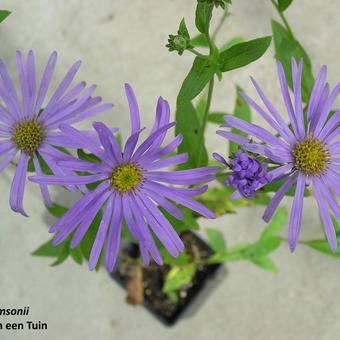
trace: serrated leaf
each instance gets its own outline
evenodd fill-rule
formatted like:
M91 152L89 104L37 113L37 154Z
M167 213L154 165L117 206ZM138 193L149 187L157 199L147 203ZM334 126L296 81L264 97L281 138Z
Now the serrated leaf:
M251 111L249 105L241 95L242 89L239 87L237 87L236 91L236 100L235 107L233 115L236 117L248 122L251 122ZM238 144L235 143L231 141L229 143L229 155L231 155L235 153L239 147ZM232 128L231 131L233 133L242 136L247 137L247 134L241 131L234 128Z
M291 4L294 1L292 0L278 0L278 7L280 12L284 12Z
M207 228L206 231L208 239L209 244L216 253L226 252L226 245L223 233L220 231L215 229Z
M267 37L260 38L241 43L234 45L220 54L221 64L221 71L225 72L229 71L245 66L258 59L265 53L269 46L271 41L271 37L267 36Z
M192 280L196 272L196 265L192 263L182 267L173 267L168 273L166 277L162 291L165 293L169 293L169 292L178 290L183 286L190 283Z
M300 43L292 37L288 31L279 23L272 19L272 28L274 41L275 51L275 55L276 59L280 60L283 66L286 76L289 87L292 89L292 79L291 60L293 56L298 63L302 59L304 60L304 64L302 76L302 98L304 102L308 102L312 88L314 84L314 77L313 77L311 61L307 53Z
M279 207L267 227L261 235L260 239L263 240L269 238L273 236L277 236L284 226L286 226L288 222L288 213L286 209L282 207Z
M251 260L249 261L265 270L272 272L278 272L278 268L277 267L270 257L266 256L260 256L262 257L258 257L250 259Z
M204 3L198 3L196 9L195 24L198 30L202 33L204 33L208 32L212 15L213 5L214 4Z
M4 10L0 10L0 23L6 19L11 13L10 11Z

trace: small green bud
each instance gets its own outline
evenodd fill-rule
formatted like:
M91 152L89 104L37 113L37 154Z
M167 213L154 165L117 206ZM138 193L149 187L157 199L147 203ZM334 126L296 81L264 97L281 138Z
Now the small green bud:
M177 51L179 55L182 55L185 50L188 49L192 48L190 36L186 27L186 25L184 19L182 19L178 30L177 35L169 35L168 42L169 43L165 46L170 50L168 51Z
M178 55L182 55L185 50L190 47L191 47L190 42L190 40L189 40L184 37L180 35L169 35L168 44L165 46L168 47L169 51L178 51Z

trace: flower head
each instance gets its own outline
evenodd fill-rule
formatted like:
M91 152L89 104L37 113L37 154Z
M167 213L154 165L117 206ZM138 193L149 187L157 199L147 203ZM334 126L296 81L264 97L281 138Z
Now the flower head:
M71 140L57 129L60 123L76 123L88 117L109 109L112 105L108 104L97 105L102 101L100 97L92 97L95 86L85 89L86 85L83 81L70 90L69 87L80 65L79 61L72 66L44 108L43 106L56 63L57 56L55 52L51 54L38 88L36 83L35 62L34 53L29 51L26 61L21 52L17 52L16 57L22 96L18 96L12 81L2 60L0 62L0 171L4 170L15 158L19 152L19 158L10 193L10 205L13 210L27 216L23 207L23 199L25 182L29 160L33 161L35 170L38 175L42 175L41 162L44 161L54 173L59 175L71 173L70 171L62 169L55 163L54 157L64 153L53 147L78 147L77 143ZM44 200L47 205L51 204L48 190L46 185L40 185Z
M247 153L237 150L235 154L235 158L231 159L231 164L228 164L224 158L220 155L216 153L213 154L214 158L232 170L232 174L228 178L225 183L227 185L237 190L242 197L247 198L251 198L255 193L258 187L266 184L270 182L270 177L267 173L264 165L260 163L257 159L250 157Z
M162 259L151 233L151 229L172 256L177 256L184 248L183 243L172 226L162 212L160 207L179 220L183 219L183 213L173 202L183 205L208 218L215 218L214 213L191 197L206 192L207 186L195 188L183 188L173 185L191 185L208 182L214 179L215 167L208 167L177 171L159 171L163 168L185 163L188 157L186 153L175 155L170 155L181 144L182 136L178 135L174 140L165 146L161 147L167 132L176 123L169 123L170 111L168 103L160 97L158 101L155 123L148 137L137 147L138 139L141 132L139 110L135 96L130 86L125 86L131 114L131 134L122 150L113 134L105 124L97 122L93 124L101 143L100 147L81 132L65 124L60 127L62 131L96 156L101 162L93 163L66 156L61 157L58 164L66 169L74 171L81 170L90 174L86 176L39 176L29 177L32 181L45 185L70 185L87 184L97 182L101 183L92 191L87 193L59 220L49 229L56 234L53 244L59 244L75 231L70 247L77 246L87 231L99 210L104 206L104 214L90 256L89 266L91 270L95 267L107 236L105 262L108 271L112 271L118 254L122 221L125 220L127 226L139 244L144 263L149 263L149 253L157 263L162 264Z
M269 173L272 180L284 180L283 184L275 194L264 214L264 220L269 221L283 198L290 188L295 187L295 195L292 206L288 234L288 240L291 251L295 249L299 235L301 224L305 186L311 185L318 205L321 217L325 227L325 232L331 249L335 251L337 247L337 239L329 209L333 212L336 219L340 220L340 208L335 196L340 197L340 154L339 133L340 109L331 115L331 109L340 90L340 83L331 92L326 80L327 69L323 65L314 84L306 110L306 116L304 112L301 91L301 84L303 65L303 61L298 65L293 58L292 63L292 73L294 102L291 98L282 64L277 62L278 72L283 98L291 125L287 125L275 107L268 99L254 79L252 81L268 112L244 93L243 96L250 106L257 111L276 132L277 136L257 125L249 123L235 117L226 117L225 127L235 128L248 134L256 141L250 141L246 138L239 136L227 131L218 131L219 134L241 145L243 149L256 153L271 160L275 167Z

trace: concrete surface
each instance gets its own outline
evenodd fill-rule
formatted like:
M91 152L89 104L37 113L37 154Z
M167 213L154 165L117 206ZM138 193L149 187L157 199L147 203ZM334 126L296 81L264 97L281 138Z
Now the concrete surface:
M233 263L228 266L228 273L207 296L202 298L173 329L165 328L141 307L132 307L125 304L123 290L111 281L105 271L90 273L85 266L79 267L71 261L53 269L48 266L50 260L30 257L29 253L48 238L45 210L38 196L38 190L31 185L27 188L25 202L30 220L14 214L8 207L8 195L13 170L8 170L0 176L0 265L0 308L31 306L30 319L48 322L48 331L0 331L0 338L5 340L20 339L79 340L106 339L209 339L244 340L248 339L271 340L336 340L340 337L339 262L301 247L292 256L284 245L273 257L280 269L278 274L267 273L247 263ZM146 126L152 123L157 96L161 95L168 99L173 108L179 86L190 65L191 55L178 56L167 52L164 46L169 33L175 32L181 18L185 17L191 32L194 26L194 0L143 0L122 1L116 0L58 0L3 0L0 7L12 10L13 14L0 26L1 55L13 73L15 67L14 54L17 49L35 49L42 68L51 52L56 49L60 54L55 80L60 78L73 61L79 58L84 62L77 78L98 84L98 92L108 101L114 101L114 110L101 116L103 120L127 133L129 126L126 102L123 92L123 82L130 82L135 88L143 114L143 121ZM299 0L286 12L293 28L311 55L315 70L324 63L329 66L329 80L332 86L339 78L339 43L340 22L338 18L340 3L334 0L327 2ZM246 68L229 73L217 87L213 102L213 109L229 111L233 108L235 84L239 84L250 93L254 94L249 79L250 74L257 78L278 107L282 106L271 49L261 60ZM235 0L232 9L233 15L228 21L219 38L221 42L240 34L248 39L270 34L270 19L276 16L268 0ZM255 239L265 226L261 219L262 207L250 209L240 209L236 215L230 215L214 221L202 221L203 226L216 227L224 232L229 244ZM315 203L309 198L305 204L302 238L321 236ZM215 127L211 126L208 131L210 151L224 151L225 142L215 136ZM0 322L14 321L14 318L1 317Z

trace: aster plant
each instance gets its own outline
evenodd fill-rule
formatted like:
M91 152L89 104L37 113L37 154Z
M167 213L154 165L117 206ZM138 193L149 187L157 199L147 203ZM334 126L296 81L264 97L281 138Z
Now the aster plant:
M340 257L337 245L340 233L339 181L340 177L339 110L332 110L340 88L339 83L331 92L326 80L326 66L322 67L314 81L310 57L294 34L284 12L294 1L271 0L282 22L272 21L272 35L249 40L236 36L218 47L216 38L230 14L231 0L197 0L195 12L196 35L189 31L183 18L175 35L170 35L166 47L180 56L187 52L195 56L192 65L177 94L173 123L169 103L161 97L157 101L155 122L143 140L139 141L144 131L136 98L130 86L125 86L130 112L131 132L123 147L120 132L99 121L94 122L92 131L80 131L71 125L110 109L112 104L100 104L101 98L92 96L96 86L87 87L84 81L71 88L71 83L81 63L74 64L49 100L45 100L56 62L56 52L51 55L38 87L36 83L35 60L32 50L25 59L21 52L16 53L21 95L17 93L4 63L0 60L0 172L11 164L16 166L10 194L11 209L24 215L23 196L27 171L33 172L29 179L40 186L46 208L56 219L50 230L54 237L36 250L33 255L55 257L54 265L60 264L70 257L80 265L85 259L91 271L105 263L106 270L112 272L121 259L137 268L136 273L148 266L163 266L164 282L162 292L169 303L177 303L181 287L192 284L198 271L211 265L244 260L272 272L278 271L270 256L286 240L292 252L298 243L334 257ZM233 113L215 112L211 109L216 82L235 70L258 60L267 50L273 39L282 95L289 120L289 124L253 78L253 83L262 101L258 104L237 86ZM185 232L200 229L202 218L210 219L238 211L239 206L264 205L264 221L268 223L256 241L227 246L222 229L205 228L210 252L202 256L193 251L185 240ZM315 197L327 239L299 240L303 203L311 194ZM217 133L229 141L229 151L209 154L206 141L208 124L223 126ZM51 201L47 186L57 186L78 192L79 199L69 207ZM120 251L122 240L139 248L138 258L132 258ZM261 115L270 127L270 131L252 122L252 109ZM285 196L294 197L290 213L278 206ZM282 237L279 232L288 224L288 238ZM171 142L164 143L165 138L175 130ZM133 281L141 286L140 275L135 274ZM216 13L221 18L215 25L213 18Z

